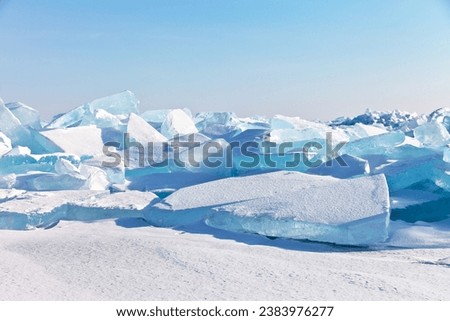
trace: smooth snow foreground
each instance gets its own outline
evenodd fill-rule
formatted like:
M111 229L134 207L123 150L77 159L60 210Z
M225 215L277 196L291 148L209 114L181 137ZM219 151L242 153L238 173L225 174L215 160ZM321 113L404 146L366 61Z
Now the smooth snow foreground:
M450 300L450 249L388 249L380 251L367 251L361 249L285 240L270 240L262 236L225 232L201 225L196 225L182 229L154 228L137 219L117 221L103 221L91 223L65 222L49 230L21 231L1 231L0 236L0 276L2 287L0 299L19 300L234 300Z

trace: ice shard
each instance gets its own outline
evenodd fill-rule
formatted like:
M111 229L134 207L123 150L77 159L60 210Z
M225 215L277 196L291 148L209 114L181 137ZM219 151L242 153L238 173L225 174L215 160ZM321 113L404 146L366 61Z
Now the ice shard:
M27 126L37 130L39 130L42 128L41 123L40 115L38 111L20 102L13 102L5 104L5 105L13 114L20 122L23 126Z
M109 114L116 115L127 115L130 113L139 113L139 101L133 93L129 91L124 91L119 93L92 101L76 108L64 114L58 116L45 127L50 129L61 128L65 128L78 126L82 123L84 119L95 118L96 111L101 110L105 111Z
M414 129L414 136L421 142L423 146L430 147L439 147L447 145L450 141L450 135L446 128L442 123L434 122L430 122L422 125Z
M191 117L184 111L180 109L174 109L168 113L166 118L161 126L161 133L166 137L170 139L177 135L181 136L199 132L195 125Z

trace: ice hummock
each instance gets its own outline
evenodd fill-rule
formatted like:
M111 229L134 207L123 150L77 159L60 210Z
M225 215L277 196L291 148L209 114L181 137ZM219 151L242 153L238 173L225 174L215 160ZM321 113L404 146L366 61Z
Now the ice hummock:
M304 238L347 244L380 244L382 227L367 227L376 222L376 211L365 211L369 216L359 220L353 217L346 223L331 220L334 211L320 210L320 206L301 199L313 191L325 200L337 193L328 186L338 186L343 200L351 194L360 195L359 202L375 205L385 201L385 197L371 192L370 184L354 191L355 182L372 182L385 175L392 205L391 221L402 228L398 235L406 235L424 221L437 226L449 219L450 190L450 108L441 108L427 115L420 115L398 111L378 112L370 111L355 117L346 117L329 122L314 121L279 115L269 118L259 116L240 118L233 112L203 112L193 116L188 109L155 109L140 113L138 100L132 92L126 91L98 99L55 117L48 123L42 121L37 110L22 103L0 103L0 188L12 193L0 192L0 203L18 201L22 197L57 197L51 195L71 195L79 191L88 195L106 194L110 201L122 204L114 209L114 216L127 209L126 197L152 200L149 205L137 210L128 211L125 215L145 216L154 225L173 226L207 220L208 224L227 230L250 232L279 237ZM39 225L39 214L23 224L23 215L3 215L4 227L25 228ZM83 220L90 219L81 213L97 213L98 202L89 195L70 218ZM212 146L223 151L231 151L232 158L222 155L208 160L223 162L217 167L205 165L208 159L202 150ZM187 164L181 168L175 159L173 143L188 141L191 137L199 144L199 148L181 148L178 157ZM271 176L286 170L294 170L290 184L285 186ZM331 147L343 145L337 154L327 155L327 140L331 138ZM303 149L308 142L320 143L323 148ZM196 189L200 192L185 199L179 195ZM251 143L252 147L246 152L233 146ZM304 160L293 167L287 168L286 163L297 159ZM249 167L249 150L258 161ZM140 164L141 151L138 144L144 146L144 165ZM148 157L149 143L153 144L153 161ZM276 161L275 166L264 163L267 156ZM307 185L298 182L303 174L308 176ZM268 142L275 148L267 152L262 145ZM318 160L318 166L306 165L304 161ZM239 186L227 187L225 182L239 182ZM319 227L317 236L311 232L312 226ZM112 154L119 158L111 167ZM291 144L284 152L278 148ZM107 142L109 155L103 153ZM352 213L356 206L351 205L348 211ZM160 202L151 192L164 199ZM156 166L166 159L166 165ZM370 196L373 203L364 201ZM281 220L276 215L287 216ZM209 190L201 190L205 184ZM300 211L306 203L309 207Z

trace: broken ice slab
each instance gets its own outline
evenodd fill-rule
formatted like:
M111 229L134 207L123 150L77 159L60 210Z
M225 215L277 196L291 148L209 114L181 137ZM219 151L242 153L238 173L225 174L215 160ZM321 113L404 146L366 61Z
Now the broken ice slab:
M106 156L101 156L99 157L95 157L83 160L83 165L88 165L88 166L100 168L106 174L108 182L111 184L123 184L125 180L125 172L124 163L122 162L113 166L106 166L104 162L109 162L109 158Z
M190 142L195 142L195 146L177 148L179 151L169 159L169 165L172 172L189 171L198 173L202 172L203 173L211 172L214 174L222 177L231 176L232 164L227 164L227 153L230 152L230 145L223 139L217 139L211 140L207 137L201 134L191 134L196 137ZM186 136L182 136L182 142Z
M15 154L11 155L7 154L0 158L0 174L21 174L33 171L48 172L55 172L55 165L58 160L62 158L68 160L73 164L77 164L80 162L80 158L74 155L67 154L61 153L55 153L53 154L34 155L32 154Z
M180 109L174 109L168 113L166 118L161 126L161 132L166 138L170 139L178 135L179 136L197 133L198 131L191 117L184 111Z
M74 190L89 189L85 187L87 179L83 176L79 174L58 174L47 172L31 172L27 174L21 174L16 176L16 183L14 184L14 188L26 190L31 191L51 191L70 190Z
M133 93L129 91L124 91L110 96L97 99L89 103L87 103L55 118L45 127L49 129L63 128L79 126L85 118L91 118L98 119L99 122L103 122L104 119L95 117L95 110L103 110L112 115L126 115L130 113L139 113L139 101Z
M165 226L186 224L204 219L211 226L227 230L256 233L269 236L311 240L353 245L366 245L386 240L389 217L389 201L387 184L383 175L369 176L351 179L338 179L326 176L317 176L294 172L281 171L272 173L250 176L223 179L180 189L149 209L145 217L152 224Z
M83 186L84 189L95 190L104 190L108 189L111 184L108 178L108 174L102 169L96 166L92 166L82 163L79 168L81 176L87 180ZM72 174L73 177L77 175Z
M22 230L31 229L40 226L48 226L59 221L64 217L67 210L66 204L71 201L90 198L100 193L91 191L64 191L42 192L27 192L21 191L18 195L0 203L0 229L5 229Z
M128 90L125 91L95 100L89 103L89 107L92 113L93 111L102 109L111 114L116 115L126 115L132 113L139 114L139 101L135 95L135 94Z
M372 171L377 174L385 174L391 192L393 192L410 187L411 186L424 183L428 181L436 183L439 178L439 173L443 172L445 165L439 154L431 154L425 156L399 160L376 168ZM442 180L447 177L442 176Z
M56 173L61 175L68 174L70 175L75 174L80 174L80 171L78 167L68 160L63 158L58 158L55 164L55 171Z
M150 192L129 191L110 194L98 194L93 197L68 202L67 211L64 216L64 220L84 220L84 221L116 218L133 217L143 217L142 210L153 203L159 201L159 198L154 194Z
M5 104L5 105L14 115L20 122L23 126L27 126L37 130L39 130L42 128L41 123L40 116L38 111L22 103L18 102L13 102Z
M18 144L29 139L29 134L28 130L24 127L22 125L17 117L0 101L0 131L8 137L14 145Z
M148 205L159 200L155 194L147 192L137 192L135 191L111 194L105 191L63 191L41 192L29 192L14 190L0 190L0 229L6 229L23 230L50 226L61 220L81 220L88 221L113 218L134 217L142 217L142 212Z
M0 131L8 137L11 141L12 146L27 146L33 153L38 154L57 152L62 151L44 137L37 131L32 128L23 126L18 118L7 108L0 102Z
M428 122L414 129L414 137L420 141L423 146L430 147L439 147L447 145L450 141L450 135L446 127L442 123L434 122Z
M397 160L403 160L423 157L436 155L440 152L430 148L419 147L407 144L403 144L391 149L386 151L384 155L386 159Z
M153 127L149 124L141 117L133 113L131 113L129 117L126 131L129 136L129 140L132 142L137 142L145 146L149 145L147 143L166 142L167 138L160 133ZM126 149L129 146L125 146Z
M148 110L139 115L147 122L154 127L159 128L167 117L168 113L172 110L168 109L163 109L159 110Z
M303 119L299 117L292 117L280 115L276 115L270 119L270 125L272 130L281 129L306 129L311 128L324 133L329 129L332 128L328 126L319 122L314 122Z
M306 141L320 138L325 140L327 133L332 133L333 142L337 143L349 140L348 136L341 128L334 128L322 123L309 121L296 117L290 117L279 115L275 115L270 121L271 128L270 137L270 141L278 143L300 141Z
M102 109L98 109L93 111L93 113L89 113L85 115L79 125L82 126L94 125L98 128L115 128L121 130L124 126L121 120L118 116L108 113L107 111Z
M64 152L80 156L87 155L94 156L103 154L103 149L102 130L94 126L81 126L79 127L55 129L39 132Z
M363 124L361 123L356 123L355 125L344 128L343 127L344 132L348 135L350 141L351 140L355 140L367 137L374 136L382 134L387 133L387 130L383 127Z
M37 170L41 167L36 159L30 155L26 155L20 154L22 155L14 155L8 156L6 155L0 158L0 174L14 174L25 173L31 170ZM49 168L50 171L50 167Z
M321 164L320 166L308 169L307 173L311 174L320 175L327 175L332 176L338 178L348 178L361 175L370 174L370 169L369 162L364 159L344 154Z
M381 155L386 153L395 147L403 143L405 139L405 134L400 131L394 131L386 133L367 137L348 142L340 151L341 154L347 154L358 157L361 157L365 155Z
M197 128L201 132L211 137L219 138L228 133L235 130L237 125L240 123L235 113L231 112L202 112L197 114L194 120Z
M144 112L139 115L141 117L147 122L154 127L159 130L161 127L162 123L166 120L167 116L173 109L160 109L158 110L148 110ZM182 111L190 117L192 118L192 112L187 108L182 108Z

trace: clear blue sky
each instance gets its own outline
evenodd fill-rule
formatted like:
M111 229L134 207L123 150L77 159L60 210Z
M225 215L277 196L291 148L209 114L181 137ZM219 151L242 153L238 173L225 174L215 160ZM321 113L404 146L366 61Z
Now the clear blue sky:
M40 110L46 119L88 101L126 89L134 91L142 101L142 110L178 107L189 107L195 112L210 110L232 110L243 116L258 114L269 116L278 113L300 116L307 119L329 119L342 115L351 115L363 112L367 107L383 110L396 108L427 113L437 107L450 106L450 2L446 0L378 0L351 1L343 0L326 1L316 0L207 0L105 1L83 0L72 1L0 0L0 96L6 101L21 101Z

